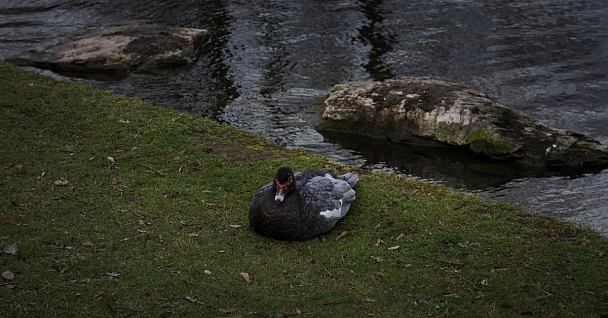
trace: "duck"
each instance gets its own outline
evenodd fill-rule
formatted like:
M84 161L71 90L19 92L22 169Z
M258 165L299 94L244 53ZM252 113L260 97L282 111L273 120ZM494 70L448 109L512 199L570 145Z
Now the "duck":
M250 227L258 234L278 240L291 241L298 241L307 240L329 231L347 214L356 197L354 187L359 179L358 175L351 172L337 176L329 170L316 169L295 173L288 167L279 168L273 181L261 187L252 199L249 209L249 217Z

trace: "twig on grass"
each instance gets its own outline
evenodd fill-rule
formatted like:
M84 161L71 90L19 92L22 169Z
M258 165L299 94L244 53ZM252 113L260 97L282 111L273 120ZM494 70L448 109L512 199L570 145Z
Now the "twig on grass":
M377 302L375 299L367 298L363 301L357 300L349 300L341 301L329 302L323 303L323 306L335 305L346 304L358 304L371 303L375 303Z
M421 256L425 258L440 262L452 265L463 266L464 266L464 263L459 262L455 262L439 259L428 255L420 254L418 255Z
M342 233L338 235L335 239L335 241L339 241L342 238L348 234L348 231L342 231L344 232L340 232Z
M331 273L325 266L321 260L316 257L312 252L312 250L309 245L309 253L313 259L315 259L318 263L322 265L324 269L331 278L333 275Z
M165 176L165 174L163 172L156 169L148 165L140 163L137 164L147 168L152 171L160 175L161 176Z

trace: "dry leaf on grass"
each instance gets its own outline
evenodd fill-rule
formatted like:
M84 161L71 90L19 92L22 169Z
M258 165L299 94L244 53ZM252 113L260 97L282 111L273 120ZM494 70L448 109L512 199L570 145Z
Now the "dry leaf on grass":
M66 145L62 147L59 150L59 151L73 153L74 151L74 150L73 146L69 145Z
M376 243L373 245L377 247L381 244L385 244L385 242L381 239L377 239Z
M14 255L16 254L18 250L16 242L12 244L6 245L3 250L5 252L3 253Z
M64 186L70 183L69 182L65 177L62 177L58 180L54 181L54 184L57 186Z
M8 219L7 220L3 220L3 223L9 225L18 225L18 222L16 220Z
M112 169L114 167L115 163L115 159L113 157L109 156L107 156L107 158L110 162L109 168Z
M339 240L348 234L348 231L344 231L340 233L335 239L335 241L338 241Z
M117 278L121 276L121 274L113 272L107 272L104 274L113 278Z
M395 250L400 248L400 247L398 244L397 246L393 246L388 248L388 250Z
M75 248L72 246L61 244L63 245L50 245L50 247L58 249L70 250Z
M202 304L199 300L193 297L187 296L183 298L193 303L197 303Z
M247 284L251 284L252 282L248 273L244 272L239 273L241 274L241 275L244 279Z
M9 271L6 271L2 273L2 277L8 280L14 280L15 277L13 273Z

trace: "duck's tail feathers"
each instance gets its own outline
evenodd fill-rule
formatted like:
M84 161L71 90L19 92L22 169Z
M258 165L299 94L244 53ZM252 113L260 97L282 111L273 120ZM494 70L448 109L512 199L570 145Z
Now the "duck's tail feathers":
M338 176L338 179L341 179L345 181L352 187L354 187L359 180L358 174L357 174L351 172Z

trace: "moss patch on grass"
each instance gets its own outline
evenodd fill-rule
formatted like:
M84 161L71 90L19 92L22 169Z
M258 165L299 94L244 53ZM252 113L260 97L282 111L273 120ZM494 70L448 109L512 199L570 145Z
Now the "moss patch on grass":
M608 312L608 241L590 230L442 187L391 175L362 172L356 188L358 197L348 216L324 236L302 242L279 242L259 236L248 228L247 211L250 199L261 185L270 182L277 168L286 164L297 170L326 167L341 172L355 168L337 165L322 157L284 149L264 139L221 124L152 105L137 99L125 98L58 81L5 64L0 65L0 245L8 252L0 252L0 272L9 273L0 278L0 312L11 317L45 316L134 317L414 317L425 316L462 317L600 317Z

